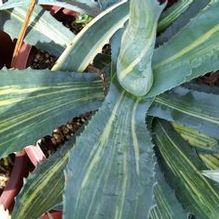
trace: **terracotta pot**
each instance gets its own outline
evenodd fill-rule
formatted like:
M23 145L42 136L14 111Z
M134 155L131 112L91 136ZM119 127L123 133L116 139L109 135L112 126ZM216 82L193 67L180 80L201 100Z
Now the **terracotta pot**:
M20 152L16 154L16 156L14 166L9 180L3 192L0 197L0 204L1 204L7 209L11 210L13 207L14 203L14 199L19 192L23 185L23 178L28 176L29 172L33 170L34 169L31 164L32 163L35 167L44 161L46 158L39 146L27 146Z
M23 44L19 52L17 59L16 65L12 67L19 69L20 70L25 69L30 66L32 60L33 60L35 51L33 47L31 45L23 43ZM15 45L15 40L14 43Z
M0 197L0 204L2 204L3 205L5 209L7 209L11 210L13 207L14 203L14 199L19 192L23 185L23 179L28 173L27 165L28 161L28 157L27 157L25 152L23 151L16 154L16 156L14 166L9 180L3 192Z
M17 40L12 41L9 35L6 33L2 31L0 31L0 48L1 54L5 54L0 57L0 69L5 66L8 68L12 67L11 66L11 61L15 45L16 41ZM34 56L35 50L31 47L33 46L24 43L20 51L15 68L22 69L26 69L24 68L29 67Z
M51 15L55 15L56 14L60 11L62 10L62 8L57 6L47 5L43 5L43 8L46 10L50 11Z
M58 219L62 219L62 211L58 211L52 210L50 212L45 214L46 215L41 216L40 219L51 219L49 218Z
M73 16L74 17L79 16L79 13L68 9L63 8L56 6L44 5L43 8L47 10L49 10L52 15L55 15L59 13L63 15Z

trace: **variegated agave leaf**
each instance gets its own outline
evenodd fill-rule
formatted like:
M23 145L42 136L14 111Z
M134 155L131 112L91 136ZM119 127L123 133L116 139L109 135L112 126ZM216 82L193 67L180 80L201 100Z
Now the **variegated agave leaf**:
M155 101L153 105L150 109L149 114L152 116L162 118L169 121L174 121L178 123L198 130L199 131L204 133L217 139L219 138L219 113L218 109L219 105L219 95L214 94L201 91L194 90L183 87L179 87L156 97Z
M77 71L82 72L87 68L88 64L92 62L97 53L101 51L104 45L108 43L110 39L116 31L122 27L128 18L128 3L121 2L111 7L104 11L95 18L75 37L69 44L65 50L59 58L51 70L55 71L59 70L68 71L72 71L73 69Z
M48 159L42 163L39 167L34 170L25 181L23 188L17 197L16 200L12 215L12 218L19 219L39 218L43 213L49 210L58 203L62 202L62 196L64 185L64 173L63 171L65 167L68 160L68 152L73 145L75 140L73 137L71 141L64 146L58 151Z
M76 140L76 144L70 154L69 162L66 168L65 176L67 180L66 181L64 201L64 215L66 219L74 219L89 218L91 219L110 218L122 219L145 218L149 210L153 205L152 194L152 186L154 182L153 163L153 146L150 140L150 135L146 129L144 121L145 111L151 104L151 100L144 101L133 97L120 88L112 84L108 95L102 106L93 118L81 136Z
M92 0L63 0L65 1L59 0L38 0L36 3L40 5L52 5L69 9L70 10L77 11L81 13L86 13L90 15L95 16L100 13L100 11L97 2L96 2ZM3 4L4 5L0 5L0 10L4 10L13 8L22 7L27 7L29 4L30 0L22 0L24 1L18 0L8 0L8 1Z
M50 133L55 128L69 120L74 116L78 116L82 113L98 109L103 98L102 83L97 76L90 74L81 75L76 73L52 72L48 70L33 70L29 69L20 71L14 70L1 70L0 75L0 158L10 153L21 150L26 145L33 144L40 138Z
M161 120L156 120L154 127L155 136L154 141L159 150L162 157L161 159L162 169L165 173L166 180L176 192L176 196L180 201L183 207L188 211L197 216L197 218L204 219L214 219L218 218L219 212L218 204L219 200L219 192L218 187L209 181L203 176L201 171L206 167L200 160L193 148L178 135L173 129L169 123Z
M154 190L153 190L155 202L155 206L150 210L149 219L186 219L187 217L187 213L186 211L182 206L179 201L176 197L175 191L169 186L161 170L157 164L155 167L157 183L154 186Z
M48 11L44 10L41 6L37 5L34 9L33 13L32 13L29 25L24 41L29 44L36 46L37 48L45 50L57 56L61 54L71 39L74 38L74 34L53 17ZM27 6L23 6L21 7L17 7L12 10L6 10L0 11L0 29L6 32L10 35L12 39L17 38L21 27L25 19L27 8Z
M153 74L151 65L155 42L156 37L157 25L158 20L161 13L164 8L164 5L160 6L157 0L131 0L130 2L129 23L124 33L122 38L121 47L118 59L117 66L117 73L118 79L123 88L129 92L136 96L143 96L147 94L151 87L153 83Z
M164 30L171 22L172 24L173 18L174 20L176 19L183 13L187 10L187 8L196 0L178 0L174 5L163 12L160 18L160 21L158 25L158 31L160 32Z

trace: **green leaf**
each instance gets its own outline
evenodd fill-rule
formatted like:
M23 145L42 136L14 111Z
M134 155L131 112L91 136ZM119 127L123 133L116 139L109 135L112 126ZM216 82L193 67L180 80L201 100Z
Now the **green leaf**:
M60 55L65 48L68 43L75 35L72 33L51 15L40 6L36 6L31 17L30 24L28 28L27 33L25 37L25 42L34 45L38 48L48 51L56 55ZM27 7L14 8L16 9L10 10L0 11L0 28L9 34L13 38L17 38L26 15Z
M123 28L119 30L113 35L113 37L111 39L111 77L113 78L115 76L117 63L119 53L121 45L121 42L122 36L124 32L124 28Z
M16 198L16 200L12 215L12 218L19 219L27 219L31 218L33 219L38 218L44 213L62 201L62 195L64 187L64 173L63 171L67 163L68 159L68 152L74 143L74 139L69 142L47 160L45 161L34 170L27 179L20 193Z
M201 170L206 169L206 167L202 165L197 155L191 146L186 143L174 130L166 121L157 120L155 124L154 130L155 134L155 142L158 147L162 157L163 170L168 181L171 185L176 191L176 195L184 207L190 212L199 218L208 219L217 218L219 214L219 207L218 209L219 197L218 188L209 182L202 174Z
M105 101L100 109L93 118L81 136L76 140L76 144L70 154L70 159L65 172L66 182L64 200L64 214L65 218L96 218L126 218L136 218L141 219L147 216L149 208L153 205L152 198L152 186L154 182L153 163L153 148L148 131L146 129L144 120L145 116L145 110L151 105L151 99L145 102L130 96L123 90L112 84L111 88Z
M199 152L199 156L201 159L209 169L214 169L212 170L219 169L219 154L217 153L213 154L205 153L205 154L201 152L200 154Z
M219 2L215 3L216 4L209 5L207 9L203 11L197 16L183 29L173 38L166 44L157 49L154 53L153 60L154 83L151 89L147 95L149 97L159 94L163 92L171 89L185 82L192 80L192 79L205 74L209 72L219 70L219 47L218 43L219 35L219 24L218 26L219 14L218 12L219 8Z
M201 153L201 151L205 151L207 153L214 153L219 152L219 141L206 135L194 129L187 127L174 123L172 123L172 124L175 129L181 136L183 138L187 141L193 146L197 147L197 150L198 148Z
M27 6L29 1L25 0L27 1L13 0L9 0L5 2L0 5L0 10L4 10L11 9L16 7Z
M117 2L121 1L119 0L98 0L99 6L100 4L101 9L105 9L110 6L116 3Z
M177 14L176 15L180 16L162 33L158 36L156 42L156 46L160 45L168 41L169 40L191 21L191 19L192 19L197 16L198 13L202 10L208 5L209 5L210 0L188 0L186 0L181 1L177 1L176 4L173 5L173 9L175 6L180 10L176 10ZM185 9L185 6L188 6L185 11L181 12L183 14L178 14L180 11ZM165 11L164 14L171 9L171 11L170 12L172 12L172 8L169 8L169 10ZM169 14L172 15L172 13L171 13ZM166 20L165 17L164 20ZM182 6L180 5L183 4ZM168 14L167 17L168 19ZM158 29L159 31L159 26Z
M156 97L155 101L150 109L149 114L156 117L162 118L169 121L173 121L177 123L182 124L188 127L193 128L199 131L207 134L210 136L219 139L219 110L218 112L219 104L219 95L197 91L189 89L183 87L179 87L171 91Z
M162 13L158 27L158 32L162 32L165 29L181 16L189 7L192 3L196 2L197 0L179 0L175 3L174 3L172 7L170 7Z
M163 12L160 17L158 25L158 33L160 33L162 32L170 26L183 15L192 4L199 1L195 0L177 0L175 3L164 11ZM208 0L211 2L215 2L219 0L217 0ZM203 0L199 0L203 2L205 1Z
M156 36L157 27L157 23L160 15L165 5L161 6L157 0L131 0L130 3L129 22L123 34L121 44L120 52L118 57L117 66L117 76L119 81L123 88L133 95L138 96L142 96L146 95L151 88L153 81L153 74L151 64L154 48Z
M102 83L95 74L87 74L81 75L74 73L52 72L48 70L42 70L40 71L28 69L29 70L18 71L4 70L0 71L0 153L0 157L19 150L25 146L30 144L34 144L38 139L50 133L55 128L82 113L98 109L103 98Z
M121 2L111 7L102 13L98 16L79 33L75 38L69 45L58 60L52 70L72 71L70 70L84 71L88 65L94 58L98 52L102 50L103 45L107 43L112 35L123 25L128 18L128 3ZM166 90L170 87L169 83L171 83L171 86L174 87L173 80L165 75L166 80L168 77L170 81L167 81L166 85L164 90ZM162 78L163 72L158 71L154 73L157 79ZM182 74L183 80L182 77L178 84L185 82L185 78L188 73L186 70L186 73ZM188 79L191 79L198 76L195 76ZM195 39L191 38L191 42ZM158 92L160 93L164 91L163 90ZM154 92L150 95L155 95ZM204 74L202 71L200 74ZM156 87L158 83L155 83ZM161 63L163 60L160 60ZM180 69L182 69L180 65Z
M45 5L52 5L57 6L63 8L65 8L70 10L79 12L82 14L86 13L92 16L97 16L100 12L100 10L96 1L90 0L53 0L38 0L38 4Z
M154 187L154 191L155 201L156 205L150 210L150 219L185 219L187 218L187 214L177 199L175 195L175 192L170 188L165 179L158 166L156 166L156 178L158 182L157 183Z
M214 4L211 4L197 16L173 38L167 43L155 50L153 58L152 66L154 77L154 82L152 87L146 97L156 96L181 84L212 71L215 71L219 69L219 48L217 48L217 43L219 36L219 30L218 25L219 15L217 12L219 9L219 2L215 2Z
M206 166L210 169L218 169L219 167L219 152L218 154L219 145L218 141L215 139L198 132L199 131L190 128L179 125L175 123L172 123L173 126L178 133L187 141L193 146L194 146L198 149L197 152L199 156Z
M73 70L83 72L98 53L101 51L103 46L108 43L113 34L124 25L125 21L127 21L128 17L128 3L121 2L111 7L100 14L89 23L71 42L59 58L52 69L53 70L71 71Z
M42 5L51 5L59 7L62 7L70 10L75 11L82 13L87 13L93 16L96 16L100 11L96 2L91 0L63 0L65 1L59 0L38 0L37 3L37 4ZM29 5L30 1L31 0L20 1L22 0L9 0L0 6L0 10L4 10L9 9L20 7L26 7Z

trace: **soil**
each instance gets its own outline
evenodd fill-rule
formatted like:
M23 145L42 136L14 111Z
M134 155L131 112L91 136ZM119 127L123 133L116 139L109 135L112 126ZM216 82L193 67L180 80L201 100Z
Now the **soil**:
M219 88L219 71L214 73L209 73L204 76L197 79L198 83L200 83L201 85L201 83L205 84L209 86L218 86Z
M34 69L51 69L55 63L55 62L57 58L54 56L45 51L41 50L36 50L38 49L34 48L36 52L34 57L31 62L30 67Z
M79 131L79 130L91 117L93 113L94 112L89 112L87 113L79 115L81 116L75 117L70 121L63 125L53 130L52 134L44 137L41 140L40 138L39 144L44 153L47 157L53 153L61 146L67 141L75 134Z

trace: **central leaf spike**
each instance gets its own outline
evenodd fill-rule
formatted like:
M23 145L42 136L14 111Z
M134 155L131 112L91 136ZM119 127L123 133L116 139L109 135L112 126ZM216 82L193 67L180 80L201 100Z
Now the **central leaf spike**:
M143 96L147 94L151 88L153 84L152 59L156 37L157 25L160 15L166 4L160 5L157 0L131 0L130 3L129 22L124 32L121 43L121 47L118 59L117 66L117 76L120 83L122 87L130 93L136 96Z

